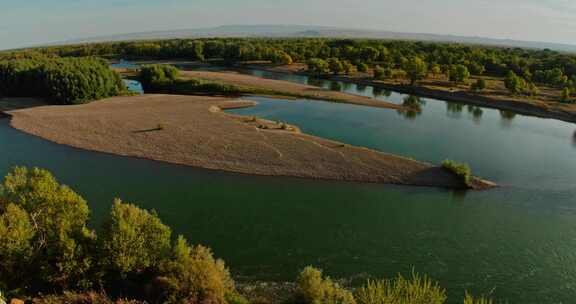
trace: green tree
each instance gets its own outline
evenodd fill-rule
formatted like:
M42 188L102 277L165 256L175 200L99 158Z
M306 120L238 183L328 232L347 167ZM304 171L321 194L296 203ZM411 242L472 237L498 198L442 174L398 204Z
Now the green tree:
M454 65L450 67L449 72L449 80L454 82L461 83L466 83L470 77L470 73L467 67L463 65Z
M329 58L327 62L329 67L329 69L334 75L339 74L343 72L344 71L344 67L342 63L339 59L335 58Z
M505 80L505 87L509 90L512 95L517 95L521 93L525 90L526 86L526 81L517 75L512 71L509 71L509 72Z
M369 72L368 71L369 68L368 65L364 63L361 63L357 64L357 71L363 73Z
M32 254L34 258L30 263L30 280L40 281L49 286L57 286L63 288L70 288L80 285L85 286L90 283L84 280L84 274L90 270L93 265L93 258L90 254L94 244L94 233L87 228L87 223L89 211L86 201L67 186L60 185L48 171L36 168L29 170L23 167L17 167L8 173L0 187L0 208L22 220L21 227L5 218L3 224L5 231L4 237L17 236L22 238L15 247L26 248L25 239L29 239L33 250ZM33 233L26 222L26 216L33 229Z
M151 213L141 209L132 204L123 203L120 199L116 199L111 210L110 217L103 228L100 248L104 266L107 270L124 276L130 273L136 273L151 269L157 269L162 259L166 257L169 251L171 230L161 222L155 212Z
M402 68L406 71L407 75L410 80L411 85L415 85L417 81L424 79L426 77L428 70L428 66L426 62L422 58L418 57L414 57L408 60L405 63Z
M30 271L25 266L32 262L33 242L35 231L30 219L29 214L23 209L17 205L11 203L1 208L5 210L0 211L0 243L2 247L0 251L0 286L10 285L13 287L24 286L26 281L27 271Z
M160 272L162 276L161 280L167 288L165 292L166 303L203 303L226 304L226 297L236 293L233 281L228 270L223 261L214 258L212 252L208 248L201 246L190 247L183 237L179 236L172 250L171 257L162 263Z
M303 302L307 304L356 304L356 302L351 292L350 292L331 280L329 277L324 277L321 270L308 266L302 270L298 277L297 282L298 287L297 291Z
M308 68L308 71L315 74L322 74L326 73L331 70L330 69L328 63L324 60L317 58L313 58L309 60L308 60L307 64Z
M441 75L442 74L442 70L440 66L440 65L436 64L432 64L430 68L430 73L435 77L437 77Z

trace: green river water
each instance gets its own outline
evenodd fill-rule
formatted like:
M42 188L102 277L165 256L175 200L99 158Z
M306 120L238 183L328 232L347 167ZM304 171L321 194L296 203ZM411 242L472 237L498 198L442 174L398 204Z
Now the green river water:
M323 268L330 275L343 278L390 277L398 273L408 274L413 270L430 275L448 289L453 302L459 302L465 290L514 303L572 303L576 297L576 164L575 125L559 121L522 116L494 110L469 107L437 100L422 99L422 114L409 119L391 110L317 101L299 100L293 101L248 97L259 102L258 106L233 112L284 121L298 125L307 133L437 163L449 158L468 162L476 174L499 183L501 188L482 192L456 192L440 189L305 180L292 178L271 178L218 172L80 150L51 143L10 128L7 119L0 120L0 174L15 165L39 166L49 169L62 181L81 193L88 200L93 213L93 225L97 226L108 212L114 197L137 203L140 207L156 209L164 222L193 242L206 244L213 248L217 256L224 258L237 278L255 280L293 280L302 266L313 265ZM326 87L367 95L374 94L372 88L326 82L316 83ZM247 71L260 76L302 82L311 82L303 76L289 76L258 71ZM387 100L401 102L405 95L389 92L375 92Z

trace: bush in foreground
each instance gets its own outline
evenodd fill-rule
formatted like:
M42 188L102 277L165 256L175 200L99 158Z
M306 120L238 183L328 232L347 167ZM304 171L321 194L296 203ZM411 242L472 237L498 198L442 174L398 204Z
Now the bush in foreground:
M470 168L467 164L461 163L451 160L446 160L442 163L442 167L446 170L452 173L461 179L464 184L468 186L470 185L472 177Z
M422 276L413 273L412 278L407 279L400 275L396 279L390 280L369 281L362 287L357 290L355 296L358 304L444 304L447 298L445 290L426 276Z
M308 266L300 274L297 280L298 288L298 295L304 303L309 304L357 304L351 292L342 287L337 283L333 282L329 277L324 277L321 270Z

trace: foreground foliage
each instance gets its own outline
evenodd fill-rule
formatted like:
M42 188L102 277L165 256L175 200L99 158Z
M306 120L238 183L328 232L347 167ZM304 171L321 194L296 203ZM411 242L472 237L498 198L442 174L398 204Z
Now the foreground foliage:
M6 291L9 297L20 297L39 304L67 303L72 304L99 303L103 304L122 303L190 303L223 304L250 304L248 300L238 293L234 282L224 261L215 258L209 248L200 245L192 246L181 235L172 243L171 229L163 224L155 212L146 211L118 199L114 201L109 217L104 223L100 235L88 228L89 212L86 201L69 187L62 185L46 170L17 167L8 173L0 185L0 293ZM392 280L369 281L354 293L313 267L305 267L298 277L293 300L303 304L440 304L446 301L446 291L427 277L413 274L411 278L398 277ZM466 293L465 304L491 304L490 300L483 298L475 299Z
M373 281L369 280L365 285L357 290L355 295L358 304L436 304L444 304L447 298L445 290L427 277L416 274L412 274L411 278L407 279L400 275L395 280L385 280Z

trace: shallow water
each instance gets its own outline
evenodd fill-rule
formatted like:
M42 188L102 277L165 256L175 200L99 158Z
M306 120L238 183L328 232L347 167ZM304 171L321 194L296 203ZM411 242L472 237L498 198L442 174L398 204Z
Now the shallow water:
M476 174L498 182L502 187L491 191L459 193L440 189L404 187L249 176L197 169L85 151L57 145L9 128L7 120L0 120L0 174L15 164L45 167L88 199L93 212L94 226L101 221L117 196L146 208L155 208L163 220L192 241L211 246L218 256L225 259L237 275L252 279L292 280L303 266L311 264L324 268L328 274L337 277L394 276L398 271L408 275L413 270L431 275L450 291L453 303L466 291L489 294L512 303L570 303L576 296L576 173L574 134L575 126L564 122L521 116L489 109L478 109L431 99L422 99L422 114L408 118L392 110L305 100L292 101L250 97L260 102L257 107L232 111L240 114L255 115L296 124L308 133L436 163L448 158L469 162ZM388 99L403 100L406 96L392 92Z

